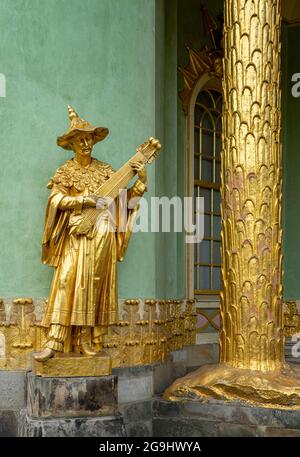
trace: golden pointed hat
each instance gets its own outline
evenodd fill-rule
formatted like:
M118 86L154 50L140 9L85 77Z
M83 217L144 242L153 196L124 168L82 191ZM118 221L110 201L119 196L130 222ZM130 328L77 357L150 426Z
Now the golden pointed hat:
M81 119L71 106L68 106L69 117L71 121L71 125L68 131L63 135L57 138L57 142L58 146L68 150L72 150L70 143L74 137L80 132L91 133L93 137L93 143L95 144L100 141L101 141L108 135L109 131L106 127L94 127L88 122L83 119Z

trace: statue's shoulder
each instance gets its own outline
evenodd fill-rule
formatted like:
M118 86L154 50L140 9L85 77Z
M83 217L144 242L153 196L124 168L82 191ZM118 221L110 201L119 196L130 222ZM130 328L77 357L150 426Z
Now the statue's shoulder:
M63 185L63 187L70 187L68 184L70 181L75 168L75 165L73 159L71 159L57 169L54 175L50 180L47 186L51 190L55 184L59 185Z
M58 168L53 176L48 183L47 187L51 189L56 186L65 190L74 186L78 191L82 191L82 184L92 183L89 185L91 192L93 189L93 185L97 187L101 181L108 179L115 171L110 164L98 160L93 158L90 166L86 169L79 166L73 159L69 160L63 165Z

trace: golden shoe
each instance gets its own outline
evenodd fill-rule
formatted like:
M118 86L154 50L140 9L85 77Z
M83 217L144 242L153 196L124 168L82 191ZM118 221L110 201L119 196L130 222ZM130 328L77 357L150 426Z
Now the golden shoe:
M46 348L41 351L38 353L34 355L35 360L41 362L47 361L49 359L55 356L55 351L51 349L46 347Z
M80 347L80 351L83 355L90 356L96 356L97 352L95 352L91 346L87 344L81 344Z

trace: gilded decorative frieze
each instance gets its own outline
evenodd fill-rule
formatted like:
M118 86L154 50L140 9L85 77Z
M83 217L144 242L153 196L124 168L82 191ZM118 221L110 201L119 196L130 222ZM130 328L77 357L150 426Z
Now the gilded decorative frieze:
M113 367L131 366L149 364L166 360L172 351L180 349L184 346L194 344L196 333L196 314L194 308L194 300L180 300L129 299L120 301L120 318L118 324L108 327L108 333L104 336L103 349L111 358ZM43 309L47 301L35 301L30 298L18 298L14 300L4 301L0 299L0 368L8 370L19 369L28 369L30 364L30 354L42 348L47 338L47 329L41 325L41 317Z
M206 308L205 305L201 306L198 302L196 305L196 317L197 315L196 332L199 334L214 330L218 332L220 329L220 312L219 303L216 307L210 308L212 307ZM283 304L284 328L284 333L285 337L291 337L296 334L300 333L300 307L297 301L290 300L286 300Z
M190 97L196 84L203 74L208 73L211 77L222 78L222 57L218 54L212 52L206 47L196 51L186 45L187 50L189 54L189 63L184 67L179 66L178 71L182 74L184 86L183 90L179 92L182 103L182 107L185 113L187 114Z

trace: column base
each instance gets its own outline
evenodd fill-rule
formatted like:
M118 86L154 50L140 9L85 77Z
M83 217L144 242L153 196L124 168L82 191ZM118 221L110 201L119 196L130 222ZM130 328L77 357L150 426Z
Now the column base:
M206 365L182 378L175 381L164 393L164 399L172 401L197 401L209 398L231 401L239 400L251 405L271 408L300 410L300 367L284 364L279 371L265 372L235 368L221 363L216 365Z

